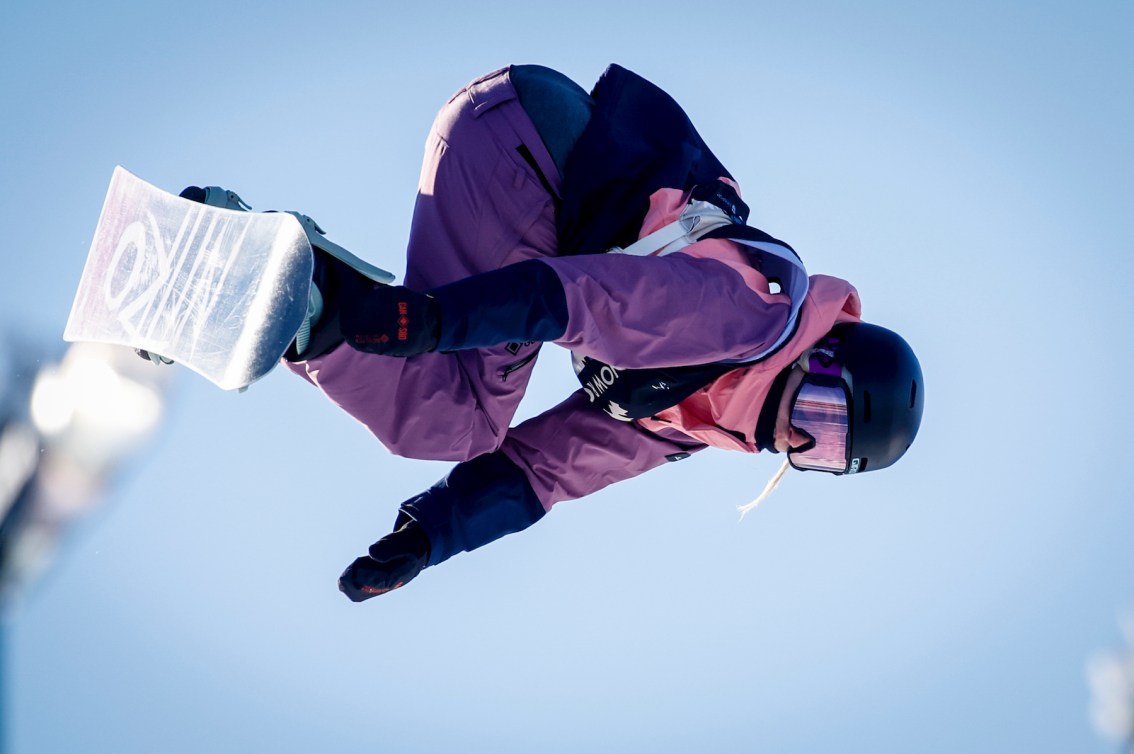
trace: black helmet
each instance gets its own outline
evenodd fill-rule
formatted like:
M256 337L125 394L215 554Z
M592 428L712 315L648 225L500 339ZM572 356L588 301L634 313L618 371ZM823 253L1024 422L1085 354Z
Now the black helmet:
M924 384L920 364L907 342L897 334L880 326L864 323L842 323L833 328L826 340L834 346L834 360L850 374L852 391L850 428L849 473L872 471L888 467L900 458L912 444L920 426L924 404Z

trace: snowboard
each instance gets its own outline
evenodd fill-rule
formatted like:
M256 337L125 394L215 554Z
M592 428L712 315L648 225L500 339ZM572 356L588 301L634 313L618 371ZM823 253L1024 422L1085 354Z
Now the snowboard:
M285 212L249 212L236 194L213 187L205 190L208 203L199 203L163 191L118 166L113 174L64 333L64 340L111 343L159 354L191 369L223 389L243 389L274 369L305 321L313 267L313 245L359 266L375 281L389 283L395 276L365 263L322 237L322 230L308 216Z

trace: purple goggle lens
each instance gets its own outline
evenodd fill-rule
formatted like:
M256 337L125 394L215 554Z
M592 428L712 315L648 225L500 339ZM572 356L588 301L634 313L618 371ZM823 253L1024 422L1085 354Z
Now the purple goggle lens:
M813 438L810 444L800 449L788 451L788 459L793 467L800 470L813 470L845 474L849 467L849 392L845 382L840 379L808 374L801 383L793 403L790 420L792 426Z

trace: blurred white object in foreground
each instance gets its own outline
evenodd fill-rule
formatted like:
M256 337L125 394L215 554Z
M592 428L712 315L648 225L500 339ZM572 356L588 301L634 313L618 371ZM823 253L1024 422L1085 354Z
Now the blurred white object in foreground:
M126 348L94 343L75 343L58 362L41 363L38 369L16 369L5 375L4 391L17 399L9 402L0 420L0 586L0 602L4 602L49 565L68 523L94 506L117 467L149 439L161 420L169 370L157 369Z
M1128 751L1134 752L1134 612L1126 616L1122 623L1126 645L1123 650L1096 653L1087 662L1087 677L1091 692L1091 718L1097 732L1107 739L1125 742Z

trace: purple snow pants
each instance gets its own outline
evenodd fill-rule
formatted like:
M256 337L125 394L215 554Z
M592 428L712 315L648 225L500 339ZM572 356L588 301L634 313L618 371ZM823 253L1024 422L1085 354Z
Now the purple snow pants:
M408 246L405 285L420 291L523 260L556 255L554 200L517 148L525 146L542 171L552 191L558 192L560 180L556 167L517 97L506 68L478 79L459 91L440 111L428 136ZM464 460L499 448L524 392L540 345L514 343L488 349L426 354L405 359L363 354L344 344L323 356L287 366L319 387L328 398L362 423L394 454L423 459Z

